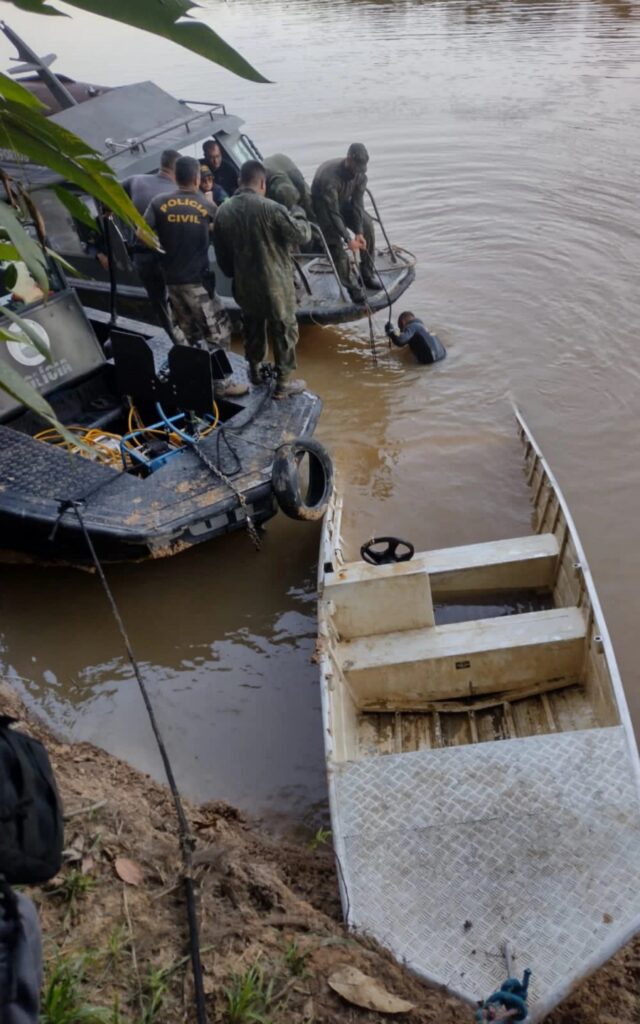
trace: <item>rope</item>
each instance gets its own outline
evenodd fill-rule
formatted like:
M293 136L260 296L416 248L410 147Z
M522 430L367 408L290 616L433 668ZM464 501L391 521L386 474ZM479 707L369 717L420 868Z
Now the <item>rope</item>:
M195 994L197 1024L207 1024L207 1020L201 963L199 933L193 878L193 857L194 839L184 809L171 764L140 669L133 652L123 621L87 528L80 509L80 502L71 501L66 503L66 508L61 510L61 514L68 508L72 509L77 518L93 562L120 633L143 699L162 760L178 820L183 867L183 876L188 922L191 960Z
M475 1015L476 1024L483 1024L494 1021L507 1021L524 1022L528 1016L528 1007L527 1003L528 987L531 975L531 969L525 969L522 981L512 977L506 979L499 989L478 1006Z

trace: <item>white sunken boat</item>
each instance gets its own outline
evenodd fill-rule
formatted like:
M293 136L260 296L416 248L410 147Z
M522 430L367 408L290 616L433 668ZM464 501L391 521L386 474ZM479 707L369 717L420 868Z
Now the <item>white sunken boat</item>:
M473 1003L490 995L506 977L503 949L511 951L511 972L519 976L530 967L530 1020L540 1020L585 976L602 964L640 928L640 762L618 668L586 558L564 497L520 414L516 418L535 515L536 532L525 537L424 552L407 561L380 565L343 561L340 498L335 497L324 524L319 571L319 636L324 730L333 834L345 917L351 927L374 937L414 972ZM466 603L467 621L451 621L456 615Z

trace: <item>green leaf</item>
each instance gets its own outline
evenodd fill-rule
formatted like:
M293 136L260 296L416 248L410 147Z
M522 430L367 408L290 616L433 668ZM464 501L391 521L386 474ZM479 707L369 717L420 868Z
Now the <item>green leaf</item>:
M46 251L49 256L63 267L66 272L72 276L82 278L80 277L86 276L81 273L61 255L48 247L46 247Z
M6 307L0 307L0 314L5 316L19 327L21 332L36 349L42 355L49 361L51 361L51 355L48 347L43 343L41 338L30 324L24 319ZM12 335L16 339L16 335Z
M8 242L0 240L0 261L18 261L22 258L16 247Z
M118 0L66 0L68 5L94 14L100 15L166 38L192 51L246 79L263 83L269 81L208 26L192 18L189 12L198 5L188 0ZM49 6L49 0L9 0L15 5L23 9L48 14L54 13L56 9Z
M31 108L44 110L45 106L37 97L17 81L4 74L0 73L0 96L14 101Z
M10 101L5 101L4 106L0 105L0 129L4 128L13 150L26 156L33 162L50 168L61 176L97 198L125 222L142 230L146 242L153 248L158 248L156 237L114 176L111 168L82 140L35 111L28 110Z
M21 258L26 264L30 272L46 296L49 291L49 282L46 267L46 261L44 255L38 245L27 233L17 218L14 211L5 203L0 201L0 227L5 229L9 238L19 252Z
M53 190L60 201L66 208L74 219L81 222L98 233L99 228L95 219L90 213L85 204L72 192L62 186L54 186Z
M0 387L17 401L29 408L57 429L67 442L90 451L88 447L79 441L78 437L69 431L58 421L52 408L39 392L16 371L6 363L0 361Z

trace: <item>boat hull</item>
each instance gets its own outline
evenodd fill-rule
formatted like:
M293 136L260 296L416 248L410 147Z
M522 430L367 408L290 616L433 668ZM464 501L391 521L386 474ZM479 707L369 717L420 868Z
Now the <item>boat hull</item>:
M540 1020L580 982L640 930L640 762L620 676L584 552L559 487L521 417L517 415L538 536L420 554L410 563L374 569L344 560L341 536L341 499L334 500L325 520L319 564L319 652L324 734L332 824L345 918L352 929L372 935L417 974L474 1004L497 990L508 975L532 971L529 995L531 1021ZM557 609L515 613L502 619L481 618L455 625L409 626L392 634L375 624L378 607L386 618L402 607L403 593L415 595L403 615L429 617L434 611L414 599L427 576L436 602L460 589L473 606L485 580L504 592L525 573L536 595L551 587ZM460 677L474 680L465 696L437 698L445 640L452 642L465 635L468 654L452 657L447 683ZM549 631L542 644L517 650L504 641L481 650L489 633L531 629L533 623ZM441 648L416 675L426 696L399 691L392 674L398 661L400 682L413 678L419 644ZM497 678L507 663L508 686L493 694L478 690L486 656ZM574 670L566 659L565 620L583 644ZM537 663L540 680L527 677L528 668Z

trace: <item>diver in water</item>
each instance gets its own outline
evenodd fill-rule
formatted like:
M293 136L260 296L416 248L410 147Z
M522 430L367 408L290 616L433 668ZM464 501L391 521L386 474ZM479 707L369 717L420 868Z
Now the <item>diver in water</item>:
M391 342L398 347L408 346L419 363L424 364L431 364L445 358L447 352L438 337L428 332L422 321L411 312L405 310L398 318L399 333L394 328L391 322L386 323L385 331Z

